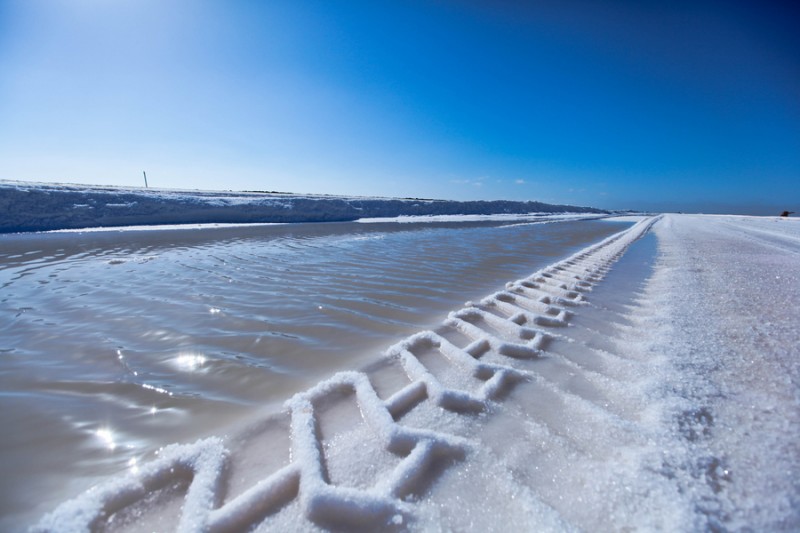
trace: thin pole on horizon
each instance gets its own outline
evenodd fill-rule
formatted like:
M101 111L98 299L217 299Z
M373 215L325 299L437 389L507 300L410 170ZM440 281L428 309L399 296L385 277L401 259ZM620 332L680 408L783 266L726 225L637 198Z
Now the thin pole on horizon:
M147 179L146 175L146 173L147 172L143 171L145 186L147 189L148 187Z

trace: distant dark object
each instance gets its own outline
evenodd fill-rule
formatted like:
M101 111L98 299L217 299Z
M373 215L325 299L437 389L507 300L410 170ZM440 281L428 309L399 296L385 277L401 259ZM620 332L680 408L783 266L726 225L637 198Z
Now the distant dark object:
M147 172L143 171L145 186L147 189L148 187L147 179L146 175L146 173Z
M783 211L780 216L783 217L787 217L795 212Z

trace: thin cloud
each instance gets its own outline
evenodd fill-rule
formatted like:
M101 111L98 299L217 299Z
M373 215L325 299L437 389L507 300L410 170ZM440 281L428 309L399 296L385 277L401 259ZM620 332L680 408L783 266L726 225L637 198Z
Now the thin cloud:
M483 182L482 178L480 179L456 179L450 180L450 184L463 185L467 185L477 187L483 187Z

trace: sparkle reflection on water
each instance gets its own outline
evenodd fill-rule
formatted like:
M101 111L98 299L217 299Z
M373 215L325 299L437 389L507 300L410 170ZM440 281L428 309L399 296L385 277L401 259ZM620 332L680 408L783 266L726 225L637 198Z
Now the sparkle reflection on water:
M95 477L137 468L143 457L164 444L195 439L257 409L278 403L339 369L359 367L401 338L436 324L466 301L476 299L629 225L598 220L530 225L510 225L498 222L415 224L315 224L188 230L0 235L0 425L0 463L5 481L0 492L0 514L17 523L35 519L61 501L91 485Z

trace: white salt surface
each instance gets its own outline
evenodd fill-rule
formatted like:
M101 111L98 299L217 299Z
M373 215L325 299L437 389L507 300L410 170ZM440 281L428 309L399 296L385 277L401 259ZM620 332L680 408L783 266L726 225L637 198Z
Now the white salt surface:
M168 224L146 225L103 227L95 227L51 230L42 233L85 233L135 231L158 231L181 230L203 230L217 228L242 228L280 225L283 223L206 223L202 224Z
M521 221L536 222L566 221L573 220L604 219L607 215L572 213L529 213L527 214L503 214L481 215L422 215L418 216L408 215L393 217L360 218L357 222L368 224L393 222L398 223L425 223L495 221L504 222L517 222ZM615 217L614 220L624 217Z
M641 329L650 331L642 345L643 353L670 358L659 394L667 415L671 415L681 440L663 451L662 469L674 478L677 486L696 506L693 525L708 529L771 531L800 531L800 332L800 220L773 217L671 216L656 226L661 256L647 292L647 303L641 316Z
M734 217L670 216L647 220L455 312L434 331L421 332L390 348L382 359L360 372L343 372L288 400L282 411L259 419L239 433L163 449L157 458L122 478L110 481L61 505L34 529L52 531L176 529L181 531L408 530L506 531L715 530L791 531L800 529L800 364L796 355L800 340L800 225L796 221Z

